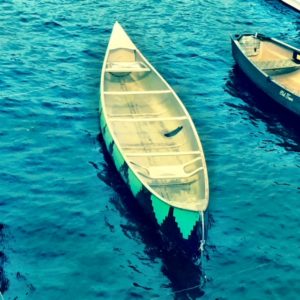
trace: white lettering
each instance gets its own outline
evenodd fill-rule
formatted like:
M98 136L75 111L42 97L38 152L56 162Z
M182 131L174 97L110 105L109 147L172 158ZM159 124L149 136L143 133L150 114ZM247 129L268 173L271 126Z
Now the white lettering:
M283 90L280 90L279 94L283 97L289 101L293 102L295 100L291 97L293 96L287 92Z

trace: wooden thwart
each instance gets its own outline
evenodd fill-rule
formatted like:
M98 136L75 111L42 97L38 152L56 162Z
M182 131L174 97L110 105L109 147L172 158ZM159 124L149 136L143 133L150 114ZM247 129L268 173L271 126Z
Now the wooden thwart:
M114 118L110 117L109 120L115 122L151 122L164 121L181 120L185 120L189 118L186 116L170 117L166 117L142 118L141 117L135 118L135 116L133 113L132 118L128 118L118 117Z
M153 94L165 94L172 93L172 91L170 90L149 90L145 91L104 91L104 94L107 95L136 95Z
M283 59L279 60L261 61L255 61L256 66L263 70L272 70L290 68L300 68L300 64L298 64L294 62L290 59Z
M108 62L106 67L105 72L119 73L138 72L150 72L151 70L142 62Z
M140 157L157 156L173 156L190 155L198 155L202 153L199 151L186 151L184 152L147 152L149 153L142 152L132 153L128 153L125 155L129 157L131 156Z
M201 157L197 157L197 158L191 160L183 164L177 165L172 165L164 166L166 165L158 166L153 166L145 167L133 162L131 162L134 166L139 168L145 171L146 173L142 172L144 173L139 172L139 174L150 179L175 179L186 178L190 177L194 175L201 170L203 170L203 166L198 167L194 170L190 172L186 172L185 168L190 165L197 162L197 161L201 161Z

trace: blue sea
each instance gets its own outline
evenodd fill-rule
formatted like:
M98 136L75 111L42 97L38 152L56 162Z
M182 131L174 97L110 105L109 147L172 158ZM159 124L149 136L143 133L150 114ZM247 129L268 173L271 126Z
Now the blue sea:
M265 0L240 1L236 0L121 1L71 0L1 0L0 5L0 100L0 289L5 300L106 299L300 299L300 120L272 102L247 79L235 64L231 55L230 34L249 32L259 32L275 37L300 48L300 15L279 1ZM152 225L143 214L108 158L100 135L98 110L100 71L112 27L116 19L120 22L142 52L177 92L193 118L204 147L210 180L209 226L205 254L202 261L181 257L166 249Z

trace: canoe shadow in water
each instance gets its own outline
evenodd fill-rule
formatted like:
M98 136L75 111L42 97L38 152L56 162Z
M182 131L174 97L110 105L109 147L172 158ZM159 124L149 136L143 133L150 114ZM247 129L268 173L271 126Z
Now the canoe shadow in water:
M173 292L166 295L168 299L173 296L176 299L197 299L204 295L203 286L205 282L203 273L201 269L200 257L189 257L183 252L177 249L172 248L164 243L160 234L152 223L145 214L143 210L134 198L126 185L117 171L109 154L105 146L103 138L100 133L97 138L101 147L101 152L104 156L104 163L101 170L97 175L99 179L111 187L116 191L117 196L110 199L110 203L118 210L121 216L126 218L128 222L128 226L122 230L125 232L129 230L135 232L125 236L138 236L141 241L145 246L144 251L147 256L153 261L159 258L162 263L161 272L170 280L170 284L165 288L171 288ZM161 295L162 299L165 296Z
M6 256L4 252L0 251L0 291L3 295L8 289L9 285L9 281L6 277L4 269L4 265L6 261ZM4 224L1 224L0 222L0 244L3 244L4 242L4 228L5 228ZM1 296L0 298L1 300Z
M282 141L277 144L288 150L286 151L300 152L300 130L299 117L294 114L276 102L258 88L256 86L242 71L236 64L230 72L224 88L225 92L229 93L231 96L242 99L246 105L240 104L236 104L232 102L226 102L225 104L235 109L244 115L247 113L247 117L256 127L258 121L263 121L266 125L269 132L281 137Z

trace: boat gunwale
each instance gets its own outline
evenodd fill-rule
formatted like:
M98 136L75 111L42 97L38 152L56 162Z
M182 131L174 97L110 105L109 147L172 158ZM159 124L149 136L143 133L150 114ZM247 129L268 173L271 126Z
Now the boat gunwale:
M231 34L230 36L233 41L237 41L238 42L241 37L246 36L253 36L257 35L257 36L262 38L262 42L264 40L268 41L272 41L280 45L285 47L285 48L294 50L298 52L300 52L300 49L293 46L275 38L267 36L263 34L259 33L255 33L245 32L247 33L239 34Z
M101 73L100 87L101 103L101 109L100 113L104 114L106 123L113 140L121 154L124 160L130 169L138 179L147 189L151 194L155 196L162 201L170 206L185 210L192 211L206 211L209 203L209 185L207 167L204 153L201 141L195 127L190 115L180 99L173 89L168 83L162 76L152 65L145 57L133 42L135 50L149 67L158 77L166 86L171 92L187 117L190 127L193 133L193 138L195 138L198 146L203 167L205 193L204 195L205 203L202 209L197 209L189 208L185 206L175 205L171 201L164 198L156 191L145 182L136 170L132 168L129 160L126 154L122 148L112 129L110 124L109 117L106 111L105 98L105 92L109 92L104 90L104 84L106 69L106 64L110 50L110 43L114 30L113 28L108 44L103 62ZM125 30L123 29L126 34Z

